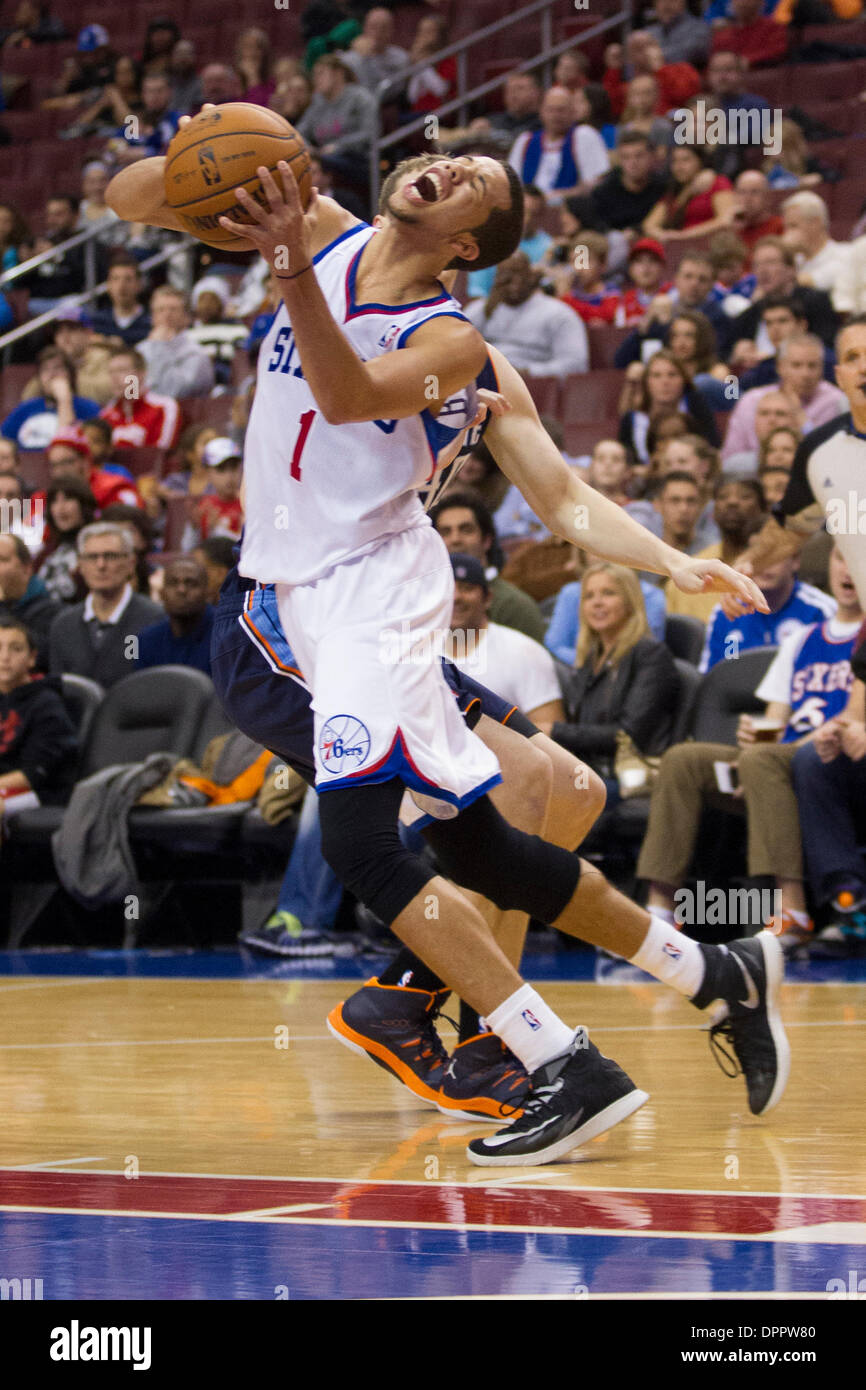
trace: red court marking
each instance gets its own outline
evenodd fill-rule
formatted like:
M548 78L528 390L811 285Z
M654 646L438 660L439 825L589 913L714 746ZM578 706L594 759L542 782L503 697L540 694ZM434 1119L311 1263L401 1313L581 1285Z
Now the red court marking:
M303 1203L324 1203L323 1209L304 1213L304 1221L330 1220L499 1227L640 1230L648 1234L670 1232L757 1235L803 1226L835 1222L866 1222L866 1198L690 1192L486 1188L482 1186L375 1182L351 1183L317 1179L256 1179L186 1175L143 1175L131 1181L121 1175L0 1169L0 1206L209 1215L234 1215Z

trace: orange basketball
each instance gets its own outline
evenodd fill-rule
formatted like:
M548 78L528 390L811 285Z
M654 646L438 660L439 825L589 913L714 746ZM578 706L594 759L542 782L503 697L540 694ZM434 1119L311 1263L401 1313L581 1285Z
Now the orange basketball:
M274 173L279 160L289 163L299 187L302 205L307 208L311 193L310 157L301 136L282 116L252 103L234 102L202 111L174 136L167 149L164 176L166 199L189 233L209 246L231 250L248 249L243 242L220 226L218 219L222 214L241 224L250 220L235 197L234 190L242 186L260 203L266 202L256 170L263 165Z

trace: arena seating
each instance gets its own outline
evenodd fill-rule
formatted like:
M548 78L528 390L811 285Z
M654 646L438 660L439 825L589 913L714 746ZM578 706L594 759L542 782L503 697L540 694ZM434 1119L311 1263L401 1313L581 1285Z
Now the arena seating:
M165 668L158 693L153 671L135 673L106 694L76 677L64 678L64 694L82 735L81 777L111 761L134 761L159 747L195 756L222 719L206 678L184 668ZM749 71L748 87L787 111L794 107L826 129L827 139L809 141L810 152L840 175L815 187L829 208L832 235L847 240L866 203L866 59L826 64L794 63ZM3 75L21 79L0 119L12 142L0 148L0 183L14 191L14 202L37 223L48 189L78 193L82 163L103 149L104 139L57 139L68 116L39 108L76 46L70 41L4 52ZM272 872L291 839L291 825L274 834L247 805L208 811L134 812L129 824L144 879L160 892L188 876L223 874L225 883L239 883L247 873L249 893L254 894L256 877ZM675 658L680 680L676 737L730 739L739 713L757 707L752 693L773 654L771 648L745 654L699 678L696 668L703 642L703 625L688 617L669 617L664 638ZM562 424L567 454L585 456L601 438L618 436L622 372L614 367L614 353L633 329L606 325L588 330L590 371L576 376L526 378L537 409ZM213 0L176 0L169 10L196 48L199 64L230 59L239 31L252 23L265 29L276 56L301 52L300 7L263 9L259 0L236 0L224 22L213 24ZM47 805L10 822L11 879L25 890L11 934L18 941L44 903L30 892L46 872L49 839L61 812ZM104 23L120 48L139 51L149 22L167 12L164 0L140 0L123 19L107 0L63 0L63 17L72 35L85 23ZM536 15L471 48L466 62L470 83L500 76L540 50L542 20ZM221 395L182 401L182 423L208 424L227 432L232 426L233 391L250 373L249 357L239 350L233 362L230 388ZM591 15L575 13L571 0L557 0L553 7L553 40L578 36L621 7L619 0L594 0ZM456 38L504 18L500 0L462 0L450 8L450 35ZM602 826L612 843L634 847L646 823L646 802L623 802ZM176 496L164 505L160 562L180 549L191 517L188 499ZM179 464L173 451L136 447L117 456L134 474L161 477ZM797 42L866 43L866 19L852 24L808 27L797 34ZM32 361L7 364L0 375L0 412L4 417L19 401L22 387L34 375ZM50 474L42 451L21 454L20 473L29 489L45 488ZM419 20L417 5L397 5L395 40L408 47ZM673 273L686 251L708 249L707 237L666 244L668 272ZM19 324L28 318L28 292L13 287L4 292ZM595 38L586 51L597 70L601 54L613 33ZM558 210L549 208L541 222L554 235L560 231ZM770 199L777 209L791 191L776 189ZM228 276L234 290L243 267Z

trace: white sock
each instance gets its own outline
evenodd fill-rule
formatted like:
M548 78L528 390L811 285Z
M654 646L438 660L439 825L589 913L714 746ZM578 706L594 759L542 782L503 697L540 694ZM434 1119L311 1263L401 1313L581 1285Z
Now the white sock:
M653 907L647 909L653 917L673 927L677 926L673 910L659 907Z
M703 981L705 970L705 960L697 942L653 915L644 942L631 960L633 964L690 998L696 994Z
M574 1038L574 1030L568 1028L529 984L524 984L486 1016L486 1022L519 1059L530 1074L553 1058L563 1055L569 1048Z

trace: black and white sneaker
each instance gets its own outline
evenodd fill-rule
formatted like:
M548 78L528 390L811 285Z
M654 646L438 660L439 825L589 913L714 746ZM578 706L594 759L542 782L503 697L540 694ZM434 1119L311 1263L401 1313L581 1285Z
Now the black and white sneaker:
M537 1069L531 1076L532 1089L524 1102L522 1115L506 1128L469 1144L466 1156L479 1166L533 1166L557 1161L574 1149L603 1133L630 1116L649 1099L647 1093L638 1089L616 1063L604 1057L590 1041L585 1028L578 1028L568 1052Z
M716 1000L722 1000L727 1007L726 1016L714 1022L709 1029L711 1049L722 1071L732 1077L742 1074L746 1082L750 1111L756 1115L766 1114L780 1101L786 1087L790 1069L790 1049L779 1010L779 999L784 973L784 954L778 938L764 929L753 937L732 942L728 947L701 946L707 965L704 983L691 1002L703 1009Z

